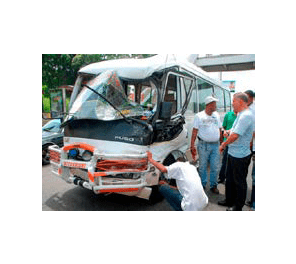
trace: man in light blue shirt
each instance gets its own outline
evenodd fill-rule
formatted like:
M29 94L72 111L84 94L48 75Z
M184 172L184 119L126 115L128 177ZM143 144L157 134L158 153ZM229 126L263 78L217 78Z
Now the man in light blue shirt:
M250 206L252 210L255 210L255 132L254 130L253 137L253 141L251 142L253 163L252 172L252 188L250 202L249 200L246 204ZM249 100L248 103L249 110L253 113L255 120L255 100L254 102L255 96L255 92L251 90L248 90L244 92L247 94Z
M226 199L217 203L221 205L229 206L228 211L241 211L243 206L244 206L247 192L247 184L246 180L251 157L250 144L255 127L254 116L248 108L248 98L246 94L241 92L235 94L233 98L233 110L238 113L237 118L234 123L229 136L226 141L222 143L219 149L221 153L228 144L228 155L226 177L226 192L225 190Z
M253 120L254 115L252 113L249 109L246 109L238 114L237 118L235 121L231 130L231 133L234 133L239 135L238 139L229 145L229 149L228 151L229 155L230 155L237 158L243 158L250 155L251 153L250 148L250 144L254 130L254 118Z

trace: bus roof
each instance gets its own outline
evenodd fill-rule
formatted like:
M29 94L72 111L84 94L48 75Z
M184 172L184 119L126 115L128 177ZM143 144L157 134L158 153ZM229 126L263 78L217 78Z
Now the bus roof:
M162 70L176 66L180 67L204 79L208 80L214 84L218 85L223 87L221 83L207 76L203 70L190 62L184 57L172 54L168 55L156 55L152 57L144 59L121 59L104 61L90 64L84 67L79 70L79 74L92 74L97 75L107 70L115 70L120 77L128 79L145 79L149 77L154 73Z

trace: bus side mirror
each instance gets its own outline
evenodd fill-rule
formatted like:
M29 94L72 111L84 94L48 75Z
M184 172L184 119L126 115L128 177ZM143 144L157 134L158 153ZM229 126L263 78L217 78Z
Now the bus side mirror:
M161 102L160 109L159 119L164 120L170 120L171 116L172 109L173 103L171 102Z

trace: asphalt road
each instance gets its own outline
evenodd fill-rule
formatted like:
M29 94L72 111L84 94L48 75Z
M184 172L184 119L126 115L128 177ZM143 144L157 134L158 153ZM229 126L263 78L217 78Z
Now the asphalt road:
M172 211L171 207L165 199L157 203L152 204L148 200L118 194L100 195L96 195L91 191L75 185L73 184L69 184L51 173L51 169L50 165L42 165L42 210L45 211ZM206 190L209 200L209 204L203 211L225 211L227 207L220 206L217 204L218 200L224 200L225 188L224 184L219 184L218 187L220 194L219 195L211 193L208 189ZM250 170L247 178L248 184L248 191L247 200L249 199L251 191L251 177ZM250 207L244 206L243 211L249 211Z

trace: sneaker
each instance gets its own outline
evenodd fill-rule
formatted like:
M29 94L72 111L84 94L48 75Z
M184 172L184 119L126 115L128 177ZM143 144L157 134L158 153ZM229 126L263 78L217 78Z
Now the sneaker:
M218 201L218 205L231 207L233 205L228 203L227 202L225 198L224 200Z
M223 180L219 179L218 182L218 184L225 184L225 180Z
M244 204L247 205L249 207L251 207L252 204L251 201L248 201Z
M211 192L215 194L219 194L219 191L217 187L215 186L216 187L212 187L210 190Z

